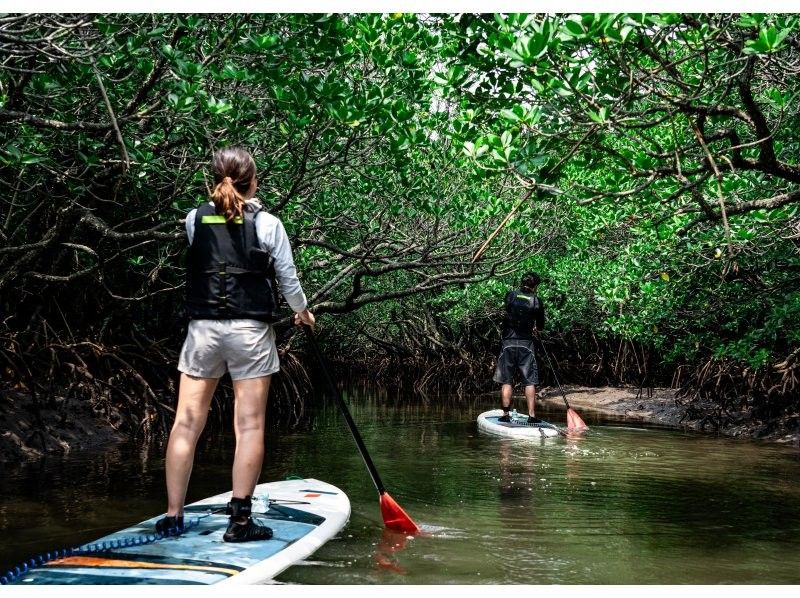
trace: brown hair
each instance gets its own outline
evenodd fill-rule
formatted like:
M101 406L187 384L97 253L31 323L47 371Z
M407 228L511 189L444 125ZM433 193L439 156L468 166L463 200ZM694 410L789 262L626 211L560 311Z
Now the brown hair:
M228 222L242 216L245 203L256 173L255 163L251 155L245 150L239 147L230 147L217 151L213 156L212 169L214 180L214 187L210 195L215 207L217 214L223 215Z

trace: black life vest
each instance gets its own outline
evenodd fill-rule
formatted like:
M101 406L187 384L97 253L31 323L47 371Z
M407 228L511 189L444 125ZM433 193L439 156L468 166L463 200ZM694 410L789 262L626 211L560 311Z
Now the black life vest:
M257 238L255 218L260 209L247 203L243 217L227 224L223 215L217 215L213 205L206 203L198 208L195 217L194 237L187 256L186 302L187 315L192 319L252 319L270 322L278 320L278 299L273 260L269 253L261 249Z
M536 320L536 313L539 308L539 299L532 292L512 291L508 295L506 301L506 306L505 327L514 332L516 336L523 338L531 338L533 326Z

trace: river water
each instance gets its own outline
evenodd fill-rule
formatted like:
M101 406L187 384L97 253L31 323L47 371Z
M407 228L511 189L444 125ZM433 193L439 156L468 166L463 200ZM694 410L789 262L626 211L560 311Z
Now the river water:
M629 424L607 417L583 415L591 430L581 437L526 441L487 436L477 430L476 415L496 406L497 398L485 397L464 402L439 398L402 400L371 392L353 392L348 399L354 419L390 494L429 534L411 539L384 531L375 490L339 412L331 402L318 405L308 414L312 423L308 432L271 431L267 440L267 456L261 481L273 481L293 475L322 479L342 488L351 500L352 516L345 530L306 561L283 572L275 582L305 584L800 584L800 450L794 447ZM162 447L129 444L6 469L0 481L0 572L43 551L86 542L152 516L165 508ZM201 441L187 500L193 501L228 489L233 440L229 434L206 435ZM563 426L564 411L539 409L538 415Z

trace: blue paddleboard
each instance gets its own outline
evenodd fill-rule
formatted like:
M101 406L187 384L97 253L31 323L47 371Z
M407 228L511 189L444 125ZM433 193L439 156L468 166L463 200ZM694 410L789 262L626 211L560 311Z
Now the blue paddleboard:
M228 492L188 505L185 510L185 524L188 529L182 535L154 540L154 525L162 514L84 545L74 555L49 561L15 577L12 583L20 585L85 584L253 584L270 580L288 567L306 558L338 533L347 523L350 513L350 504L346 495L336 487L313 478L260 484L255 490L253 502L253 518L274 530L270 540L239 543L225 543L222 538L230 518L223 512L232 494Z

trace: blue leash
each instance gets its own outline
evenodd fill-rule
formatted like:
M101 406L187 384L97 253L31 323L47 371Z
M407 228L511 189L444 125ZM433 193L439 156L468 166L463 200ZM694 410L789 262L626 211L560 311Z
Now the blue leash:
M6 585L11 583L20 576L53 560L78 555L94 554L116 549L137 546L142 546L154 543L168 537L177 536L198 525L201 519L210 516L212 512L208 514L194 518L181 528L174 528L165 532L158 532L154 534L145 534L91 544L57 550L41 554L22 563L13 568L0 578L0 585Z

